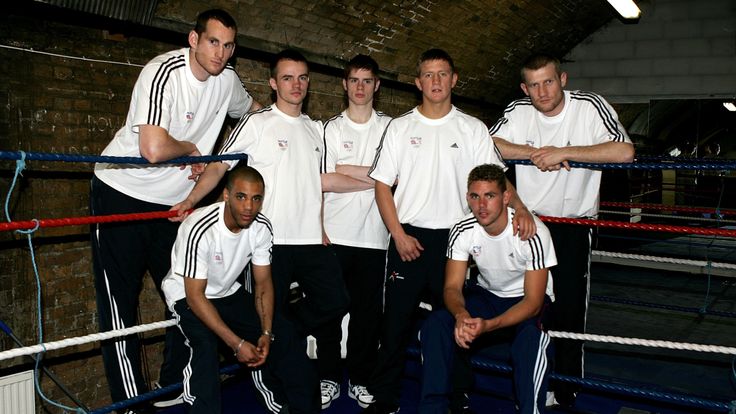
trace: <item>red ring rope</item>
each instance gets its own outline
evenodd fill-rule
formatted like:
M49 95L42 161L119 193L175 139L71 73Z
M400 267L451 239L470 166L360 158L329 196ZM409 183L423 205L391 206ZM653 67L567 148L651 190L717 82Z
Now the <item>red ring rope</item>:
M736 237L736 230L722 229L715 229L691 227L687 226L679 226L656 224L633 223L605 220L598 220L571 218L561 218L557 217L541 216L540 219L544 222L574 224L600 227L643 230L677 233L716 236Z
M540 219L544 222L574 224L601 227L643 230L677 233L716 236L736 237L736 230L700 228L695 227L654 224L634 223L604 220L598 220L541 216ZM65 226L115 222L155 219L167 218L176 216L179 212L173 211L121 214L53 219L46 219L38 220L39 227L61 227ZM0 223L0 230L27 230L36 228L36 221L15 221L17 222Z
M649 203L631 203L623 202L601 201L599 205L609 207L655 209L665 211L692 212L693 213L708 213L713 214L717 213L724 214L736 214L736 210L730 209L719 209L704 207L675 206Z
M39 227L62 227L66 226L90 224L142 220L159 219L173 217L179 214L177 211L163 211L159 212L137 213L79 217L52 219L44 219L38 220ZM0 223L0 230L27 230L36 228L36 221L14 221L12 222Z

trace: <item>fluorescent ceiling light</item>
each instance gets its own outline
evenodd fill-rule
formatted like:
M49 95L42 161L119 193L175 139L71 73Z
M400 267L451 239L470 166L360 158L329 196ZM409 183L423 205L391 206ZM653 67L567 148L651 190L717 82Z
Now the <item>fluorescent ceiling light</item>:
M641 12L637 5L635 4L633 0L607 0L617 11L624 19L634 19L639 18Z
M724 102L723 105L726 109L732 112L736 112L736 104L733 103L735 102Z

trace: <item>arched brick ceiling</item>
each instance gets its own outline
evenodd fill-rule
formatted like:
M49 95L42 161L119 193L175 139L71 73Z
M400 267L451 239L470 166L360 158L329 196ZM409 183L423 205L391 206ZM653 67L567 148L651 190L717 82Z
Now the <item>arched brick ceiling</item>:
M336 68L356 53L370 54L379 62L386 78L413 84L416 57L424 50L431 47L440 47L451 53L461 76L455 94L503 106L518 93L518 66L532 52L545 51L562 56L616 15L605 0L477 0L455 1L431 0L351 0L343 1L275 0L269 1L239 0L202 1L198 0L166 1L159 0L152 26L187 31L197 12L212 7L220 7L231 12L239 23L239 44L250 49L271 53L288 46L304 51L310 61Z

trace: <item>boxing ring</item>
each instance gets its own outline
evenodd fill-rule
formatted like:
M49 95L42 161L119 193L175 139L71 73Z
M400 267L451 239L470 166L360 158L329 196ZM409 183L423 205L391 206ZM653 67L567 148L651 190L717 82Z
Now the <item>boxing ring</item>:
M38 344L24 346L15 336L10 328L0 319L0 328L17 344L17 348L0 351L0 361L23 356L35 358L34 382L37 395L46 403L65 411L101 414L123 409L181 389L181 383L155 390L132 399L93 409L88 407L51 372L40 364L46 352L98 341L163 329L176 324L172 319L111 331L54 341L44 342L41 302L41 279L34 255L33 234L40 228L166 218L174 216L175 212L166 211L149 213L60 218L46 218L23 221L12 221L7 207L18 177L25 168L25 161L54 162L102 162L128 164L149 164L144 158L38 153L27 153L20 151L0 151L0 160L16 160L16 170L5 201L6 223L0 223L0 230L17 232L26 235L30 258L34 269L37 297ZM736 217L736 210L707 207L681 206L647 203L617 202L603 201L601 205L601 215L629 215L629 221L572 219L551 217L540 217L545 222L590 226L599 229L614 229L629 232L643 232L672 235L707 237L711 248L715 240L736 241L736 228L722 225L736 223L726 217ZM736 398L715 399L679 392L664 391L599 379L566 377L552 373L551 380L576 383L586 390L595 390L622 395L642 401L662 402L680 407L683 412L736 412ZM725 261L705 260L634 253L594 250L592 256L595 261L623 266L638 266L655 269L669 269L707 276L710 289L711 277L736 278L736 264ZM584 334L550 331L550 337L583 340L586 344L595 343L678 351L679 352L720 354L732 358L730 375L722 381L731 381L732 393L736 386L736 347L588 333ZM619 170L636 169L647 170L668 169L710 171L736 171L736 160L672 159L665 157L642 157L630 164L599 164L570 162L571 167ZM700 307L690 307L608 296L591 296L590 301L695 314L702 317L736 318L736 312L708 309L707 303ZM40 386L40 369L44 371L76 407L69 406L47 398ZM507 374L512 370L509 365L480 355L472 361L477 371ZM243 153L225 156L181 157L165 164L183 164L247 158ZM640 222L647 219L670 221L684 220L702 222L710 227L649 223ZM736 346L736 330L721 335ZM223 367L222 373L231 374L241 369L236 365ZM419 355L417 347L409 347L408 354L416 359ZM509 164L529 164L529 162L510 160ZM588 331L596 332L596 327L588 325ZM661 213L644 213L645 209Z

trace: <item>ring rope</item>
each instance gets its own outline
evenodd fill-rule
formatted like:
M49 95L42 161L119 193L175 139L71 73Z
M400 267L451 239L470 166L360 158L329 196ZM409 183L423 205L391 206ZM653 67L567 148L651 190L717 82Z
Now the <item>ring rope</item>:
M637 338L631 338L608 335L587 334L559 331L548 331L547 333L554 338L558 338L617 344L622 345L635 345L639 346L680 350L736 355L736 347L731 347L712 345L708 345L658 340L649 340Z
M707 222L728 223L736 223L736 220L731 220L716 218L695 217L689 216L682 216L661 214L643 213L630 212L626 211L603 210L599 210L599 213L613 214L618 215L638 216L647 217L662 218L682 220L686 220Z
M629 259L633 259L643 261L647 261L659 263L682 264L698 267L711 267L716 268L736 270L736 264L715 262L698 260L673 258L623 253L593 250L591 254L603 257L607 257Z
M633 230L644 230L688 234L692 234L712 236L736 237L736 230L724 229L713 229L657 224L634 223L606 220L600 220L573 218L568 218L545 216L538 217L544 222L573 224L599 227L606 228L615 228Z
M719 311L709 310L702 308L689 307L673 305L668 305L618 298L606 296L591 296L590 300L599 302L621 304L645 307L691 313L696 313L702 315L720 316L723 317L736 318L736 312Z
M641 162L637 160L631 163L600 163L578 162L568 161L568 165L572 168L603 169L620 170L634 169L637 170L732 170L736 169L736 160L726 160L716 163L710 161L690 162ZM527 159L523 160L503 159L504 163L508 165L518 165L533 166L532 161Z
M153 165L176 164L190 164L229 160L238 160L247 159L247 154L240 153L220 155L190 156L176 158L159 163L151 163L146 159L142 157L107 156L97 155L73 154L44 153L39 152L29 152L24 155L26 160L66 162L78 162L122 164L148 164ZM22 151L0 151L0 159L13 160L20 160Z
M658 170L664 169L669 170L676 169L699 170L736 170L736 160L724 160L717 162L701 160L695 162L641 162L637 161L630 163L603 163L567 162L572 167L577 168L600 169L635 169ZM28 152L26 156L27 160L36 160L70 162L100 162L134 164L151 164L143 157L118 157L94 155ZM181 157L164 162L161 164L181 164L217 161L228 159L241 159L248 156L244 154L230 154L228 155L185 157ZM18 160L20 156L18 151L0 151L0 159ZM530 160L509 160L503 160L508 165L533 165Z
M165 211L140 213L119 214L76 217L56 219L47 219L24 221L20 221L5 223L0 223L0 230L10 230L31 229L37 222L41 228L48 227L59 227L90 224L118 222L168 218L177 216L179 212L169 210Z
M679 394L668 393L640 388L624 386L610 383L602 380L596 380L574 377L553 373L550 373L550 379L558 381L577 384L589 389L594 389L615 392L621 394L627 394L644 397L650 399L684 405L725 411L733 408L733 402L730 404L718 401L710 400ZM475 356L471 358L471 363L474 367L508 374L512 372L512 368L509 364L497 362L482 356ZM411 347L407 350L407 354L416 357L420 357L420 350L415 347Z
M736 237L736 230L724 229L711 229L658 224L635 223L605 220L599 220L540 216L539 218L544 222L573 224L611 228L619 228L637 230L645 230L676 233L691 234L714 236ZM86 224L137 220L172 217L179 214L175 211L164 211L160 212L120 214L101 216L91 216L57 219L48 219L38 220L40 227L55 227ZM35 221L19 221L21 222L0 223L0 230L32 229L36 225Z
M599 206L608 207L633 208L648 209L653 209L667 211L687 212L696 213L727 214L736 214L736 210L732 209L724 209L708 207L683 206L679 205L669 205L649 203L635 203L623 202L601 201Z
M172 319L126 328L91 334L79 337L69 338L52 342L8 350L0 352L0 360L42 352L65 348L71 346L84 344L158 329L176 325L176 321ZM651 340L605 335L575 333L560 331L547 331L551 337L627 345L633 345L680 350L736 355L736 348L723 346L688 343L659 340Z
M36 392L42 400L52 405L65 411L74 411L78 413L85 413L85 409L81 407L75 408L66 406L47 397L41 388L40 379L40 364L46 349L43 345L43 329L41 303L41 285L40 278L35 256L35 251L32 240L32 234L39 229L40 225L39 221L34 219L32 228L25 230L14 230L18 233L26 235L34 273L34 277L36 284L36 295L37 313L38 335L41 349L34 358L35 362L34 367L34 387ZM16 161L16 167L12 182L7 195L4 207L4 211L8 222L11 221L9 210L10 198L17 182L17 178L22 175L22 172L25 167L25 153L20 151L20 159Z
M80 345L128 335L135 334L168 327L176 325L176 320L172 319L125 328L90 334L78 337L68 338L62 340L34 345L20 348L16 348L0 352L0 361L11 358L42 352L60 349L76 345Z

